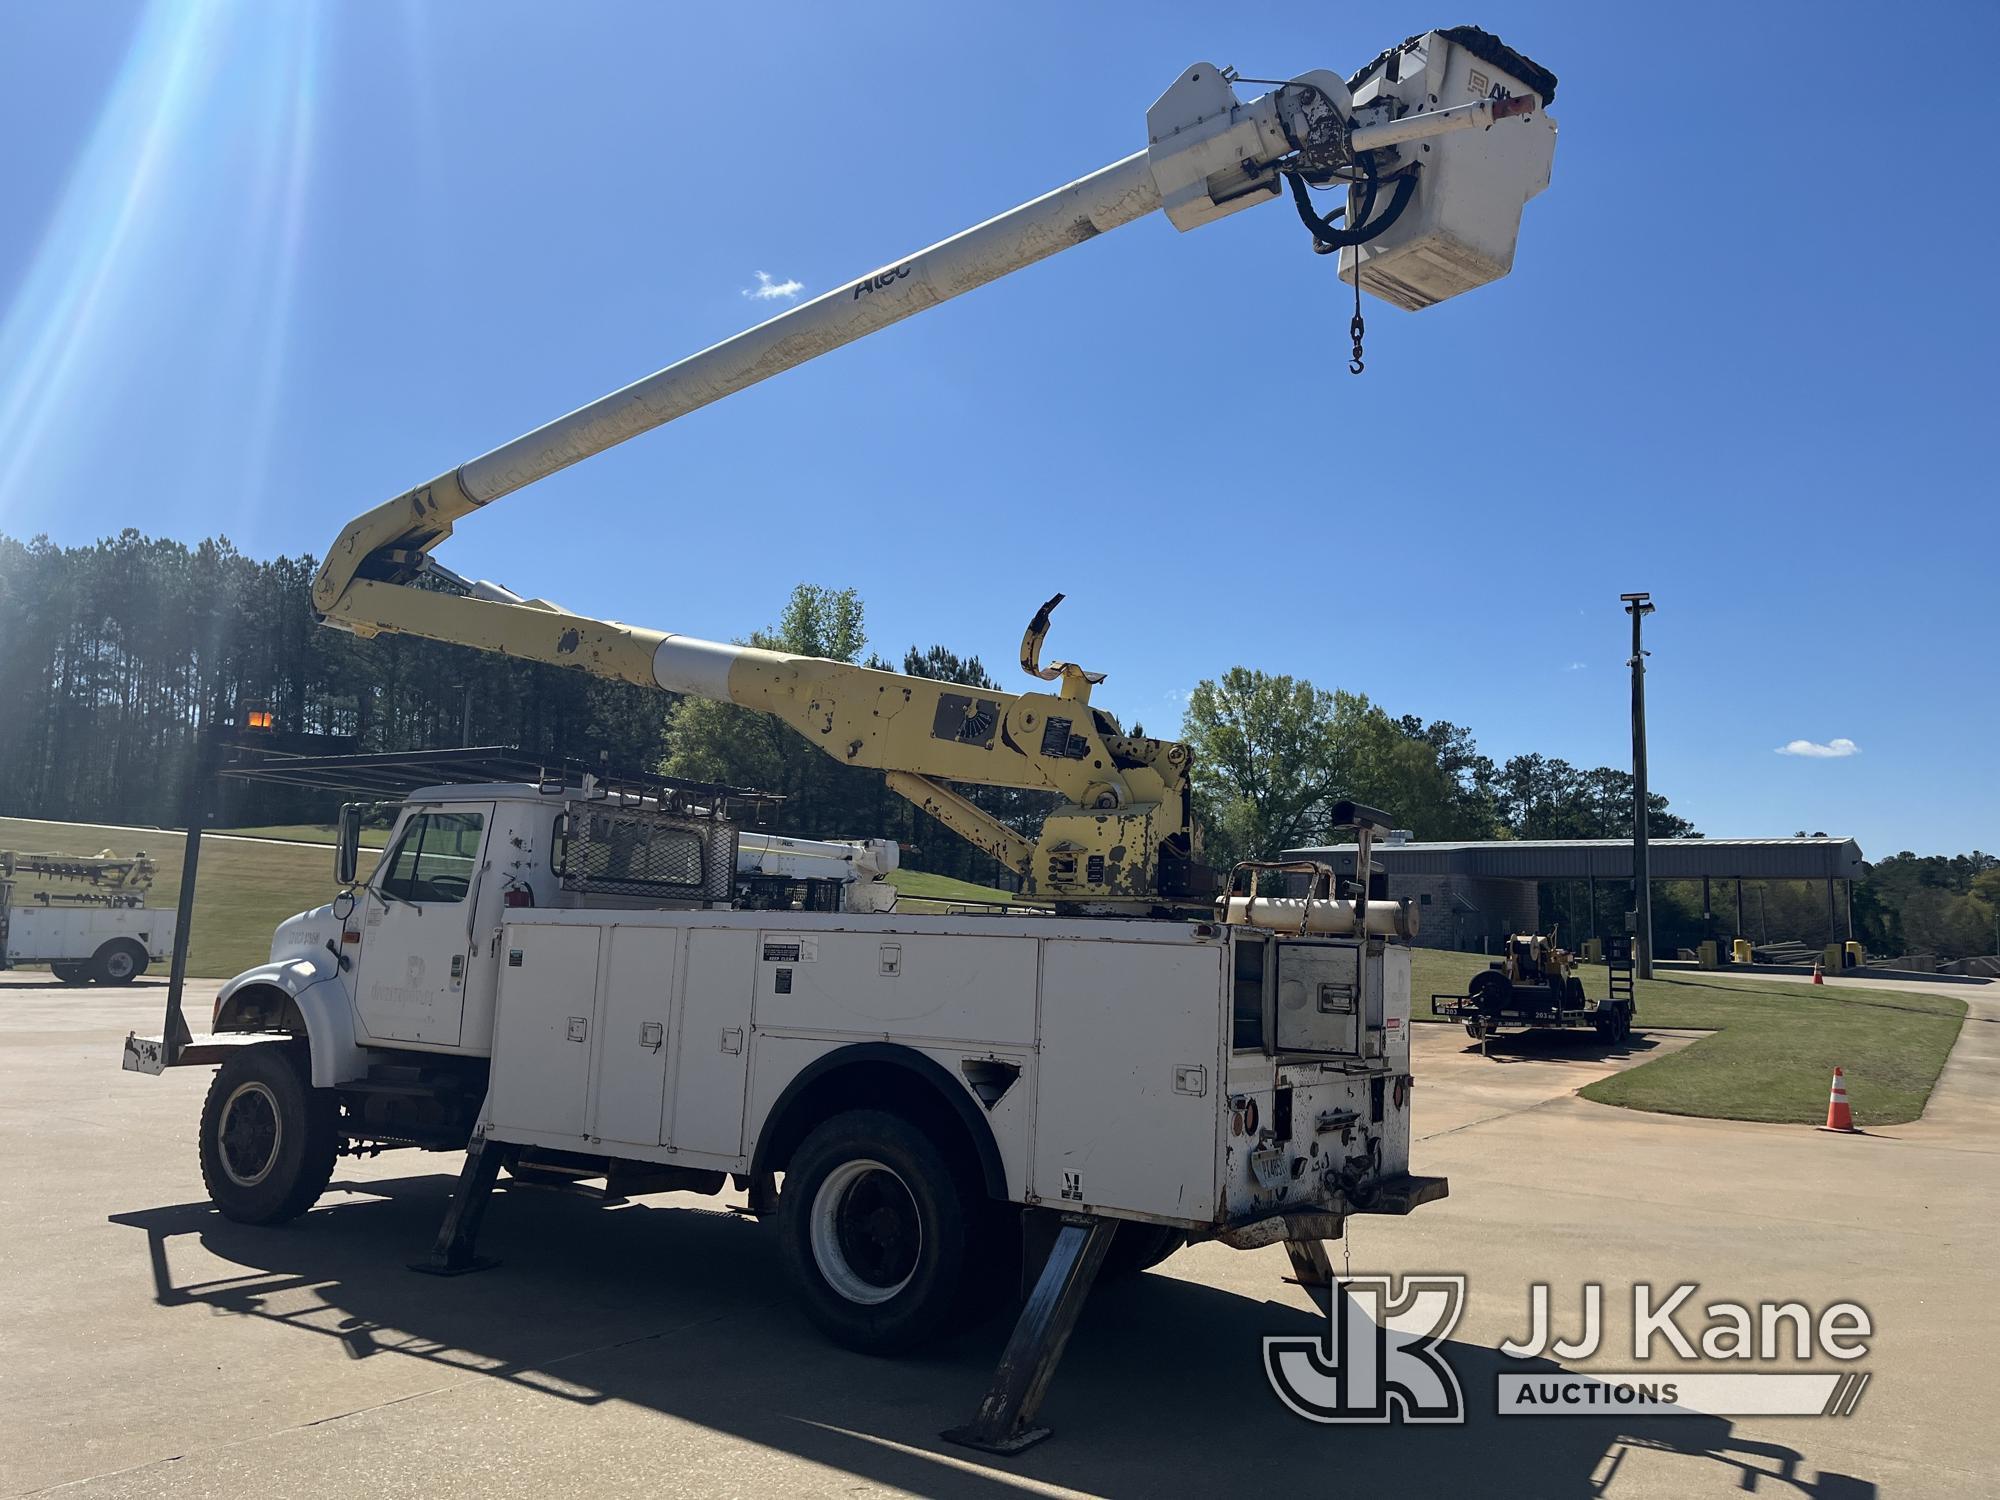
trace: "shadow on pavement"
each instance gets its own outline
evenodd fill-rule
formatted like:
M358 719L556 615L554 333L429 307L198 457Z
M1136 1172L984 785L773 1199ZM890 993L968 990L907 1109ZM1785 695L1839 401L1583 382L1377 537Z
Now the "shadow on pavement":
M1632 1462L1685 1464L1671 1488L1716 1487L1835 1500L1876 1494L1870 1482L1807 1470L1795 1449L1736 1437L1726 1419L1582 1417L1501 1420L1491 1412L1496 1373L1533 1368L1471 1343L1442 1346L1466 1391L1466 1426L1313 1426L1283 1409L1262 1373L1262 1337L1321 1333L1321 1315L1157 1274L1101 1285L1092 1296L1042 1413L1056 1437L1010 1462L944 1443L936 1433L972 1414L1007 1333L1007 1313L923 1356L890 1362L847 1353L822 1341L791 1307L772 1237L748 1219L678 1199L603 1206L571 1193L502 1186L487 1217L482 1248L503 1262L485 1273L440 1282L405 1269L429 1247L453 1179L442 1175L337 1184L317 1211L282 1229L239 1227L202 1202L112 1216L145 1234L159 1306L270 1320L298 1331L298 1361L404 1358L585 1406L622 1401L886 1485L943 1497L1018 1497L1023 1478L1123 1497L1296 1485L1433 1494L1593 1496ZM176 1240L192 1240L242 1273L205 1282L177 1283L170 1268Z
M1543 1029L1501 1032L1486 1039L1486 1056L1497 1062L1532 1061L1555 1062L1604 1061L1633 1057L1642 1058L1660 1046L1659 1040L1638 1029L1622 1042L1610 1042L1592 1031ZM1460 1051L1471 1056L1480 1053L1481 1043L1469 1040Z

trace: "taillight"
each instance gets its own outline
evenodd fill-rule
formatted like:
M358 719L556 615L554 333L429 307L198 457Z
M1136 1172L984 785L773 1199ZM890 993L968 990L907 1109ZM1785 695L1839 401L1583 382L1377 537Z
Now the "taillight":
M516 887L506 891L504 897L504 905L510 909L531 908L535 905L532 889L525 887Z

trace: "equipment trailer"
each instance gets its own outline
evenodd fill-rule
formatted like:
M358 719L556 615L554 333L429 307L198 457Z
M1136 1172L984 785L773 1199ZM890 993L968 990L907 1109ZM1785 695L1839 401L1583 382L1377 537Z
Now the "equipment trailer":
M1505 1026L1540 1030L1591 1028L1613 1045L1630 1037L1636 1009L1628 964L1622 976L1618 964L1611 965L1611 994L1602 1000L1587 996L1572 954L1557 947L1553 935L1517 934L1508 938L1505 956L1474 976L1465 995L1432 994L1432 1014L1463 1023L1468 1035L1480 1042L1483 1053L1487 1040Z
M626 1191L743 1187L752 1213L775 1218L804 1308L832 1337L860 1349L904 1349L932 1332L1017 1233L1047 1254L986 1401L952 1439L1004 1454L1044 1436L1032 1419L1082 1300L1117 1239L1142 1264L1192 1236L1244 1247L1284 1242L1302 1284L1329 1287L1328 1241L1353 1213L1405 1213L1446 1190L1409 1172L1409 909L1378 902L1234 896L1200 860L1185 745L1130 733L1090 698L1103 674L1040 659L1053 597L1024 634L1021 668L1049 690L1014 693L715 642L585 616L443 568L430 554L463 518L535 480L829 351L1158 210L1183 232L1285 195L1344 281L1404 309L1426 308L1508 274L1524 204L1549 183L1554 76L1477 28L1451 28L1392 46L1351 79L1319 70L1240 100L1233 72L1194 64L1151 107L1144 150L829 292L448 471L354 519L329 549L312 589L318 619L361 636L412 634L751 708L781 718L840 762L882 770L886 784L1012 870L1044 914L781 913L734 909L708 884L731 837L726 797L704 806L659 791L601 810L583 786L436 785L413 792L372 879L280 927L269 962L225 986L207 1038L189 1038L172 989L165 1036L127 1039L127 1067L222 1062L200 1129L205 1175L225 1214L272 1223L311 1204L343 1143L469 1149L429 1270L474 1269L473 1237L502 1163L603 1175ZM1280 408L1325 368L1291 359L1234 375L1214 356L1186 380L1191 400L1239 433L1297 429ZM1052 792L1056 804L1030 838L956 790L960 783ZM1388 819L1342 803L1331 821L1356 828L1363 856ZM339 873L352 881L358 825L344 818ZM1094 568L1132 540L1108 536L1082 556ZM675 879L631 880L633 850ZM1346 206L1321 215L1311 192L1344 187Z

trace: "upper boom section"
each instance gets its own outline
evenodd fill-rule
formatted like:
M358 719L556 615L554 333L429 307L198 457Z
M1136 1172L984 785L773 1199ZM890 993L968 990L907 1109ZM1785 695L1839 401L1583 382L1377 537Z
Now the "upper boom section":
M1411 225L1443 217L1449 202L1428 203L1423 192L1391 194L1376 214L1378 184L1431 172L1448 183L1444 167L1468 153L1466 128L1531 111L1540 95L1493 66L1450 74L1438 59L1457 57L1464 47L1432 32L1385 53L1363 77L1364 106L1337 73L1311 72L1249 101L1238 100L1229 75L1205 63L1188 68L1147 113L1147 148L946 240L881 267L473 459L357 517L334 542L314 582L314 606L329 623L344 624L341 600L356 577L407 582L459 518L538 479L834 349L1159 209L1182 231L1277 197L1288 178L1304 206L1305 184L1351 183L1348 231L1332 230L1330 218L1308 221L1320 247L1369 241L1373 263L1389 260L1389 235L1413 197L1423 209ZM1548 125L1521 160L1467 162L1484 179L1476 213L1482 228L1504 234L1508 264L1521 204L1546 182L1554 128ZM1505 274L1508 265L1481 262L1431 301ZM1489 96L1441 99L1429 86L1450 77L1492 88ZM1363 287L1402 301L1407 279L1363 272ZM1453 243L1454 226L1443 223L1425 242ZM1409 69L1384 65L1409 55Z

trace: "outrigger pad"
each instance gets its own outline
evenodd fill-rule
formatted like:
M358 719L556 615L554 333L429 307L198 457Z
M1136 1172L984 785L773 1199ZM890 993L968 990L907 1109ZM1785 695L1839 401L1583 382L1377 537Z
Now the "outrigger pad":
M1101 1218L1065 1217L1046 1262L996 1369L992 1385L972 1421L939 1434L945 1440L1001 1456L1015 1455L1049 1437L1051 1429L1034 1425L1033 1421L1068 1339L1117 1228L1117 1221Z
M465 1161L432 1250L426 1261L410 1263L410 1270L437 1276L458 1276L488 1269L499 1262L474 1254L480 1224L506 1150L477 1135L470 1144Z

